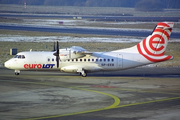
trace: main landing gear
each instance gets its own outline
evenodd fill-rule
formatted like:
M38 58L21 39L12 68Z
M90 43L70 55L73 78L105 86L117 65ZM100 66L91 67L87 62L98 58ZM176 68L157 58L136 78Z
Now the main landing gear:
M87 75L87 73L81 68L80 70L79 68L77 72L83 77L86 77Z
M80 71L79 75L83 76L81 77L86 77L87 75L87 73L83 72L85 73L81 73Z
M15 70L15 75L19 75L20 74L20 70Z
M86 77L87 75L87 73L85 71L82 75L82 72L81 75L82 77Z

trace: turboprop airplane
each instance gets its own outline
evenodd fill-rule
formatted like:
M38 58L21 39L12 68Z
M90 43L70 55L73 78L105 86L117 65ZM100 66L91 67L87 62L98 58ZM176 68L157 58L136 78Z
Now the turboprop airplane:
M63 72L78 73L84 77L86 77L88 72L109 71L114 71L127 69L140 66L164 61L173 59L174 56L164 55L165 51L174 23L170 22L162 22L158 23L151 35L150 35L142 41L133 47L124 49L107 52L90 52L81 47L77 46L73 46L70 48L63 49L59 49L59 45L57 40L57 50L53 52L34 51L22 52L18 53L15 57L5 62L5 67L15 70L15 75L19 75L21 70L59 70Z

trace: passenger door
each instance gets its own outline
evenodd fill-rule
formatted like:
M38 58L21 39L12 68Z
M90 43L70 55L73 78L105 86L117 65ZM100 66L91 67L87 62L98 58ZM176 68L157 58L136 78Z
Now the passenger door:
M117 54L117 66L118 64L117 68L123 68L123 55L119 54Z

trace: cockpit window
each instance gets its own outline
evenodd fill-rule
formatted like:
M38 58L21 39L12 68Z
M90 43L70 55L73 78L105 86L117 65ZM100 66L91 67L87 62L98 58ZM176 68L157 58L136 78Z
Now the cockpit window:
M26 58L24 57L26 56L22 55L22 59Z
M25 56L23 55L17 55L15 56L14 57L14 58L23 59L25 59Z
M14 58L18 58L18 55L15 55Z

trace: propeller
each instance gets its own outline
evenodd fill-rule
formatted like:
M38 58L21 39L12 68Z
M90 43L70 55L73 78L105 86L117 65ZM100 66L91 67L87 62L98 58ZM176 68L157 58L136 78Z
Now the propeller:
M59 58L60 60L59 53L59 44L57 40L57 49L55 53L52 55L56 56L57 68L59 68ZM55 43L54 45L54 50L55 48Z

